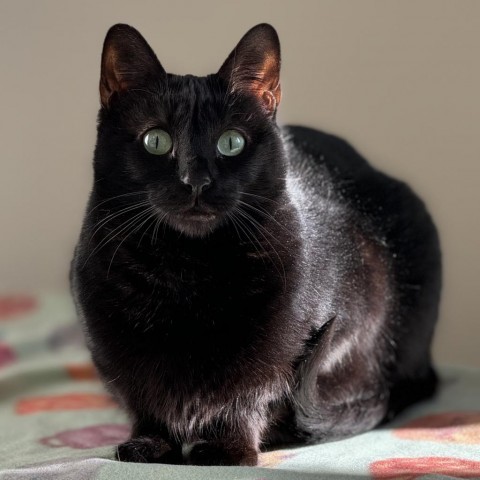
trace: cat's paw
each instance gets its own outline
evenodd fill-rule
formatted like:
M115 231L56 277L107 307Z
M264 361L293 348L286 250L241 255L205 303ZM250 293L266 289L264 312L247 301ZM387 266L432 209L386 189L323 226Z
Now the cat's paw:
M258 454L256 450L249 446L244 446L237 448L232 447L220 442L198 442L189 448L186 457L186 462L191 465L212 466L218 465L229 466L253 466L257 465L258 459Z
M159 437L149 437L145 436L131 439L117 446L116 453L116 458L121 461L139 463L161 463L178 464L182 463L182 459L181 452L172 449L165 440Z

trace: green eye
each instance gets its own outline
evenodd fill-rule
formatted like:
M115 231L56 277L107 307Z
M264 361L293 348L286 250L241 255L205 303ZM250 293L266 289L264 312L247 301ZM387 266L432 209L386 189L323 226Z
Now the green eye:
M150 154L159 155L163 155L167 153L171 150L172 146L172 140L170 136L166 131L159 129L152 129L147 132L143 137L143 143L145 148Z
M243 136L238 132L234 130L226 130L220 137L217 143L217 148L220 153L225 156L235 156L241 153L244 148L245 144L245 140Z

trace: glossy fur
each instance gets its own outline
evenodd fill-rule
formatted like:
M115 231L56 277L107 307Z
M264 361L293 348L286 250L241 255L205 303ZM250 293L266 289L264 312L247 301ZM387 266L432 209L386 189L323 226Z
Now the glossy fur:
M129 413L133 427L131 440L117 448L117 458L128 461L231 465L255 465L260 446L282 443L328 441L371 429L409 404L433 394L436 382L429 351L438 309L441 267L437 232L423 204L407 186L373 169L352 147L337 137L302 127L278 128L274 116L280 99L278 38L271 26L261 24L247 33L216 75L204 77L167 75L142 37L131 27L117 24L107 35L102 62L101 101L94 165L94 184L72 267L72 288L94 361L106 385ZM175 148L165 156L153 156L144 150L141 135L154 126L170 132ZM215 148L219 135L230 127L242 132L247 141L245 150L237 157L222 157Z

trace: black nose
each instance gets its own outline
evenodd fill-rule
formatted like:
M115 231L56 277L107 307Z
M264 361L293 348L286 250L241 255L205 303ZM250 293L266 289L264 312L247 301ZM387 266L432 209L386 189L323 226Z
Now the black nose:
M208 176L193 177L187 174L180 179L185 185L191 189L191 191L197 195L209 188L212 182L211 178Z

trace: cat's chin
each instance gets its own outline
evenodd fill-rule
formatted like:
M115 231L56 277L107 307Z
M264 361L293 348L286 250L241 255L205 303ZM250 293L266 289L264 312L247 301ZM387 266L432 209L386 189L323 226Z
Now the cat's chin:
M171 227L184 234L191 237L204 237L212 233L222 222L222 216L217 214L198 212L184 212L186 213L168 215L167 220Z

